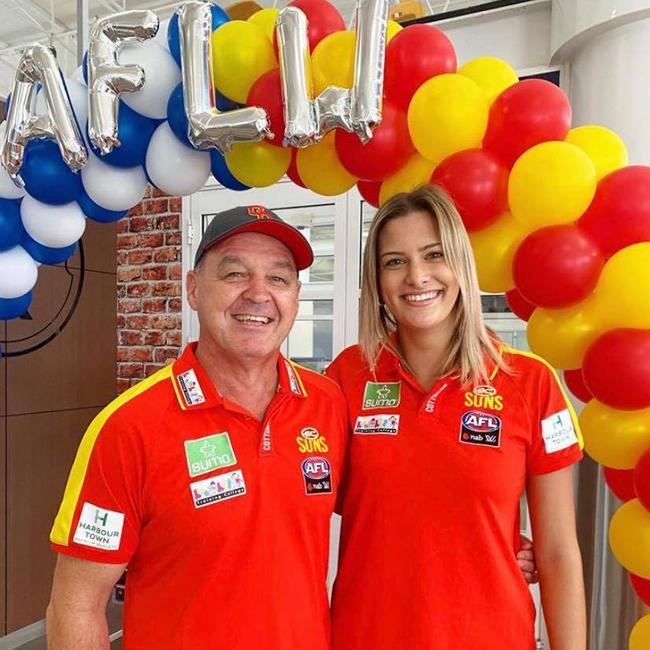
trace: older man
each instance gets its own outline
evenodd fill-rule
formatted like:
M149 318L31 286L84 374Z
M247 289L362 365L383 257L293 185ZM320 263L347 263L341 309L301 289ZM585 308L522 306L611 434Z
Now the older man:
M51 535L52 546L59 554L47 619L49 646L54 650L108 648L105 606L113 586L128 564L124 627L125 649L326 650L330 633L326 584L329 523L342 470L346 428L345 403L336 384L289 361L278 352L296 317L300 284L296 272L311 265L313 255L307 240L295 229L261 206L248 206L217 214L204 234L186 282L189 304L198 314L200 329L199 343L189 345L177 361L124 393L94 419L81 443Z

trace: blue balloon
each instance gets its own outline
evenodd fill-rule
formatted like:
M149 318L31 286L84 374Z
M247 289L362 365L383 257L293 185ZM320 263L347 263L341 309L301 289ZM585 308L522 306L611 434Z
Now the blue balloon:
M83 56L82 63L82 72L83 78L87 86L88 82L88 51L86 50Z
M152 136L159 122L143 116L129 108L124 102L120 101L118 117L118 136L122 145L114 148L112 152L106 155L101 155L98 148L91 146L93 153L104 162L115 167L125 168L144 165L148 146Z
M251 188L236 179L231 173L226 164L224 156L220 152L215 149L210 149L211 165L211 171L215 178L225 187L232 190L241 191L247 190Z
M226 112L240 108L244 107L246 104L240 104L231 100L220 93L216 90L215 101L217 109L221 112Z
M24 163L21 169L21 176L25 183L25 190L34 198L45 203L59 205L74 201L82 193L82 186L80 174L73 172L64 161L57 144L51 140L39 139L30 141L25 149Z
M57 264L65 261L73 255L76 249L76 243L66 247L58 248L47 247L37 242L27 235L20 242L22 247L31 255L34 260L43 264Z
M127 215L128 210L122 211L114 211L108 210L100 206L91 200L85 191L84 191L77 201L83 212L88 218L101 223L112 223Z
M179 66L181 66L180 37L179 32L179 23L178 14L174 13L169 22L167 34L168 47L173 57ZM211 6L212 20L212 32L226 22L230 21L228 14L220 7L214 4Z
M167 110L167 118L172 131L179 141L190 148L194 148L187 136L188 126L188 120L185 112L183 96L183 84L179 83L171 93L168 101Z
M0 251L8 250L19 244L21 239L25 233L20 214L20 202L15 200L0 199Z
M19 317L26 313L32 301L32 291L18 297L10 299L6 299L0 298L0 320L7 320Z

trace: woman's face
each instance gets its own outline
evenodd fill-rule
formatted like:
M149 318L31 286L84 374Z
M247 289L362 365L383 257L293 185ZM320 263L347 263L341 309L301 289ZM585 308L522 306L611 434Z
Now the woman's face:
M449 325L454 320L454 309L459 293L459 283L444 258L439 230L435 220L425 212L418 211L390 220L380 232L378 257L380 291L384 301L401 329L423 330L436 329Z

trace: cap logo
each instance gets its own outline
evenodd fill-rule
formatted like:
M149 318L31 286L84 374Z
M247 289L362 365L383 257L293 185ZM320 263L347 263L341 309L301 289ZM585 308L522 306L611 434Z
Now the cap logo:
M248 214L258 219L270 219L271 215L265 207L257 205L247 207Z

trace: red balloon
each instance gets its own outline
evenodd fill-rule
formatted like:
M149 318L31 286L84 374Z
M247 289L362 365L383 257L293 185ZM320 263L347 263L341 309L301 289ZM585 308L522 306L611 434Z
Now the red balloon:
M384 91L385 97L393 102L404 111L408 110L411 99L416 91L425 81L439 74L456 72L457 62L455 51L449 38L440 30L430 25L417 24L406 27L392 38L386 49L385 62Z
M346 30L345 22L335 6L326 0L293 0L288 6L295 7L301 10L306 15L308 23L307 30L310 49L312 51L321 40L333 32ZM277 54L277 29L274 38Z
M507 302L512 312L521 320L528 321L537 306L525 299L517 289L513 289L505 293Z
M514 84L501 93L491 106L487 130L483 143L484 148L492 152L509 168L526 150L539 143L554 140L564 140L570 128L571 122L571 107L567 97L561 89L550 82L540 79L528 79Z
M647 510L650 510L650 448L639 459L633 471L633 482L636 495Z
M592 204L578 222L578 226L584 229L595 242L599 245L605 256L609 257L619 250L633 244L650 241L650 166L628 166L612 172L599 182Z
M633 478L634 470L620 470L607 467L603 467L605 481L610 489L615 495L619 499L623 502L636 498Z
M431 183L441 185L452 198L468 231L478 230L485 227L497 219L507 206L508 172L496 159L493 155L480 149L470 149L453 154L438 165L431 178Z
M337 129L335 137L335 143L337 154L341 163L350 174L363 180L372 181L380 181L387 178L399 170L407 161L415 151L414 147L409 134L406 114L384 100L382 120L378 127L373 130L373 138L364 145L356 134Z
M357 187L363 199L372 206L379 209L379 196L382 184L381 182L361 181L361 180L357 183Z
M576 398L585 403L590 401L593 397L593 396L585 384L582 374L582 368L567 370L563 372L565 382L570 391Z
M285 128L280 72L278 68L264 74L255 81L249 92L247 100L247 105L261 107L266 111L269 119L270 128L274 135L273 139L266 141L277 146L282 146Z
M650 607L650 581L634 574L630 573L629 575L629 579L632 586L637 595L644 604Z
M568 306L581 301L593 292L605 262L605 258L599 248L584 232L573 225L555 225L536 230L525 238L516 251L513 263L513 275L516 287L526 299L542 307L557 308Z
M621 328L608 331L593 342L586 352L583 363L583 376L587 386L595 398L613 408L624 410L632 410L650 407L650 330Z
M295 184L301 187L306 188L306 186L303 182L298 172L297 165L297 149L292 148L292 155L290 164L286 174Z

